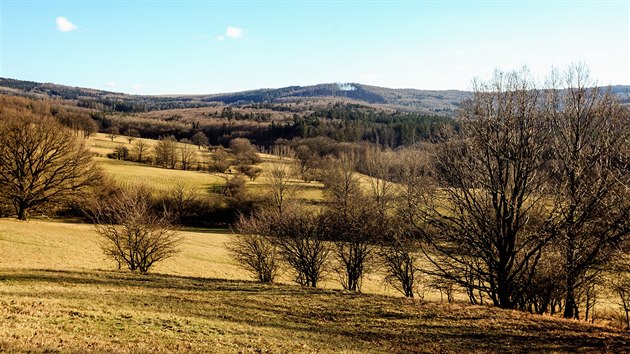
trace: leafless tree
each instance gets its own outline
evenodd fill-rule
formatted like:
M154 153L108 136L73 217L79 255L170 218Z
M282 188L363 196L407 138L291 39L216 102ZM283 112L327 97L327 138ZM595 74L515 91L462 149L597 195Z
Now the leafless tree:
M398 222L389 221L388 230L381 241L378 253L381 265L385 272L385 281L406 297L414 297L420 281L420 254L418 240L405 224Z
M423 250L433 266L431 273L456 283L472 294L478 291L487 295L495 305L505 308L516 308L523 303L525 292L532 280L543 248L551 238L545 232L549 223L549 215L544 204L546 176L538 172L545 161L546 146L545 139L550 132L541 113L542 98L526 72L497 73L489 83L476 83L473 98L464 104L461 114L462 125L460 134L439 148L434 160L436 184L443 187L431 193L419 193L421 205L417 210L417 230L424 235Z
M63 202L72 197L87 191L98 184L101 175L100 170L92 160L92 155L78 138L51 118L45 118L28 113L20 113L3 110L0 114L0 189L4 198L12 204L19 220L26 220L33 209L40 208Z
M565 290L564 318L578 317L578 309L575 292L577 286L589 271L607 262L614 253L614 249L630 236L630 203L628 161L624 161L624 156L627 152L630 133L630 119L627 110L622 107L612 92L596 86L589 76L588 70L584 66L574 65L567 70L563 77L554 72L550 79L550 88L547 92L547 116L553 127L552 150L552 189L556 198L554 204L558 218L556 228L564 256Z
M279 255L280 259L293 271L295 282L303 286L316 287L328 269L330 257L330 248L326 239L326 225L318 212L296 203L291 203L285 207L282 213L276 208L261 209L249 217L243 217L239 220L238 227L239 232L246 234L239 239L236 246L232 245L233 253L249 253L250 257L247 261L237 257L241 263L245 263L250 270L261 268L259 260L251 264L254 254L263 251ZM260 274L260 270L255 270L255 274ZM257 255L256 259L264 258ZM264 249L263 244L268 246Z
M126 139L127 139L129 144L131 144L135 139L140 137L140 135L139 131L133 128L132 128L125 130Z
M140 139L141 140L137 140L133 146L133 150L132 150L135 156L136 161L141 163L145 161L147 159L147 155L150 149L150 145L146 142L144 140Z
M383 151L377 148L369 148L366 152L365 158L367 174L371 177L369 180L369 188L368 193L374 200L380 214L384 217L388 209L390 209L396 198L395 184L390 181L392 180L391 167L393 163L391 154Z
M280 271L279 256L277 248L268 235L270 224L268 220L260 217L248 217L241 215L236 225L236 230L239 234L235 234L233 239L226 244L226 246L232 256L243 269L252 273L259 282L266 283L272 283Z
M211 157L211 160L209 164L209 170L212 172L216 172L222 174L225 180L228 181L227 169L231 166L232 162L229 154L227 150L222 147L218 147L213 153Z
M102 246L104 252L117 261L126 265L129 270L145 273L156 263L172 256L178 252L177 247L181 240L173 229L169 214L157 215L151 206L151 197L149 191L144 186L121 191L117 195L110 199L98 202L96 208L90 212L93 219L95 229L104 239Z
M258 163L261 161L256 149L247 138L235 138L230 141L230 149L232 153L236 158L237 164L244 165L250 165Z
M162 201L163 206L168 212L177 223L181 223L183 219L196 212L192 209L199 205L199 197L195 190L182 183L176 183L174 187L163 196Z
M105 132L107 137L113 142L116 137L120 134L119 129L117 126L112 126L108 128L107 128Z
M191 169L193 165L197 162L197 155L192 145L188 144L183 144L178 148L179 152L179 159L181 166L183 170L187 170Z
M192 143L198 146L198 151L199 149L200 151L202 146L207 146L209 145L209 141L207 137L203 132L199 131L198 130L191 138Z
M161 167L174 169L177 165L178 161L177 152L177 142L175 138L171 136L161 138L158 142L154 147L156 163Z
M355 160L352 155L343 154L337 159L330 159L324 175L325 191L327 202L327 207L323 215L327 228L327 236L334 244L334 253L337 259L337 270L342 286L346 289L354 291L360 291L364 274L369 270L369 266L373 263L376 248L375 241L382 233L383 225L379 222L380 216L373 200L365 196L361 189L359 179L355 172Z
M630 260L627 255L628 251L627 246L625 247L618 247L616 254L607 270L607 286L617 298L618 302L617 302L623 314L623 318L622 323L625 329L630 329Z
M295 281L303 286L316 287L320 280L324 276L328 269L331 251L326 240L326 231L324 222L318 213L298 204L293 204L278 215L278 221L273 228L273 241L277 246L283 259L295 273Z
M278 211L281 214L287 202L287 199L291 197L295 194L297 186L296 184L292 183L291 178L293 174L293 162L284 156L280 161L268 164L266 174L267 179L271 194L272 204Z
M238 165L240 166L236 166L236 168L238 172L243 174L248 177L250 181L254 181L261 175L262 171L262 169L256 166L250 165Z

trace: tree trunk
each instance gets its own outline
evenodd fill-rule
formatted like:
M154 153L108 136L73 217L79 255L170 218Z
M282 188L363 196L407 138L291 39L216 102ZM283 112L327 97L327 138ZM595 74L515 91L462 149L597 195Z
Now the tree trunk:
M25 204L23 202L19 202L16 204L16 208L17 216L18 220L21 220L26 221L28 216L27 208Z
M565 302L564 314L563 317L566 318L574 318L576 314L574 310L576 306L575 302L574 287L573 280L571 276L567 275L566 285Z

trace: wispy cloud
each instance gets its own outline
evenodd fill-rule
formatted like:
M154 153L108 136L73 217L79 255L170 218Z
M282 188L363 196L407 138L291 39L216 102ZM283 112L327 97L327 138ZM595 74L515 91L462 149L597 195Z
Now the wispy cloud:
M77 28L77 27L66 18L61 16L56 18L56 21L57 29L62 32L70 32L78 29Z
M106 87L113 88L117 86L117 83L113 81L109 81L111 82L107 82L105 85Z
M132 85L132 90L135 91L140 91L144 86L144 85L137 83Z
M217 37L217 40L221 41L227 38L235 39L239 39L243 37L245 32L245 29L239 27L229 26L226 29L225 33Z

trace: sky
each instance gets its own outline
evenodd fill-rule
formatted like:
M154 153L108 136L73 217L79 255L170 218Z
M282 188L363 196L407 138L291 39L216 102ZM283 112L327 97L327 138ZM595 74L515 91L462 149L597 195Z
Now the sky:
M573 63L586 64L599 85L630 84L630 8L629 1L541 1L424 1L420 0L392 1L313 0L303 1L104 0L0 0L0 77L85 87L136 94L205 94L322 83L349 82L397 88L470 90L473 78L489 79L495 70L516 70L525 65L541 81L554 67L562 69Z

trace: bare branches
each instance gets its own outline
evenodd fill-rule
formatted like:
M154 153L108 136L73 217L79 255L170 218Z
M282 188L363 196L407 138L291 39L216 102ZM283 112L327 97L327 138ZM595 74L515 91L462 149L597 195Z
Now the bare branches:
M95 224L95 229L104 239L102 247L105 254L126 265L129 270L145 273L156 263L172 256L178 252L177 247L181 241L174 230L168 215L158 215L152 211L150 194L144 187L122 190L110 200L99 201L96 208L90 213Z
M473 99L465 104L462 114L462 129L460 135L442 146L435 159L435 176L437 184L444 187L431 194L424 193L419 196L424 204L419 212L421 228L420 232L425 235L425 252L435 267L433 273L454 281L469 291L480 290L488 295L497 306L515 308L522 303L526 287L532 279L538 255L548 240L544 235L545 221L544 208L539 207L545 184L545 176L537 172L544 163L545 139L549 131L540 112L539 92L535 90L527 73L498 73L490 82L477 84Z
M630 194L628 190L630 175L625 160L628 155L630 117L610 91L595 86L586 67L577 65L569 68L562 77L557 74L551 81L555 85L549 91L547 102L547 114L553 128L551 143L552 155L551 173L553 177L552 182L555 198L555 211L558 217L556 229L564 256L565 286L565 309L564 316L568 318L577 316L577 305L574 292L577 284L588 271L606 262L613 254L613 249L630 236L628 222L630 215Z
M50 118L42 118L29 113L9 114L5 112L0 119L0 188L5 196L14 206L18 219L26 220L30 211L36 208L64 201L71 197L86 191L98 183L101 171L94 165L91 154L77 137Z
M279 272L280 268L278 251L276 246L268 236L271 232L270 228L273 224L273 214L266 214L262 213L253 217L246 217L241 215L237 223L236 228L238 234L236 234L234 240L226 245L232 256L243 269L250 272L262 283L269 283L273 282Z

